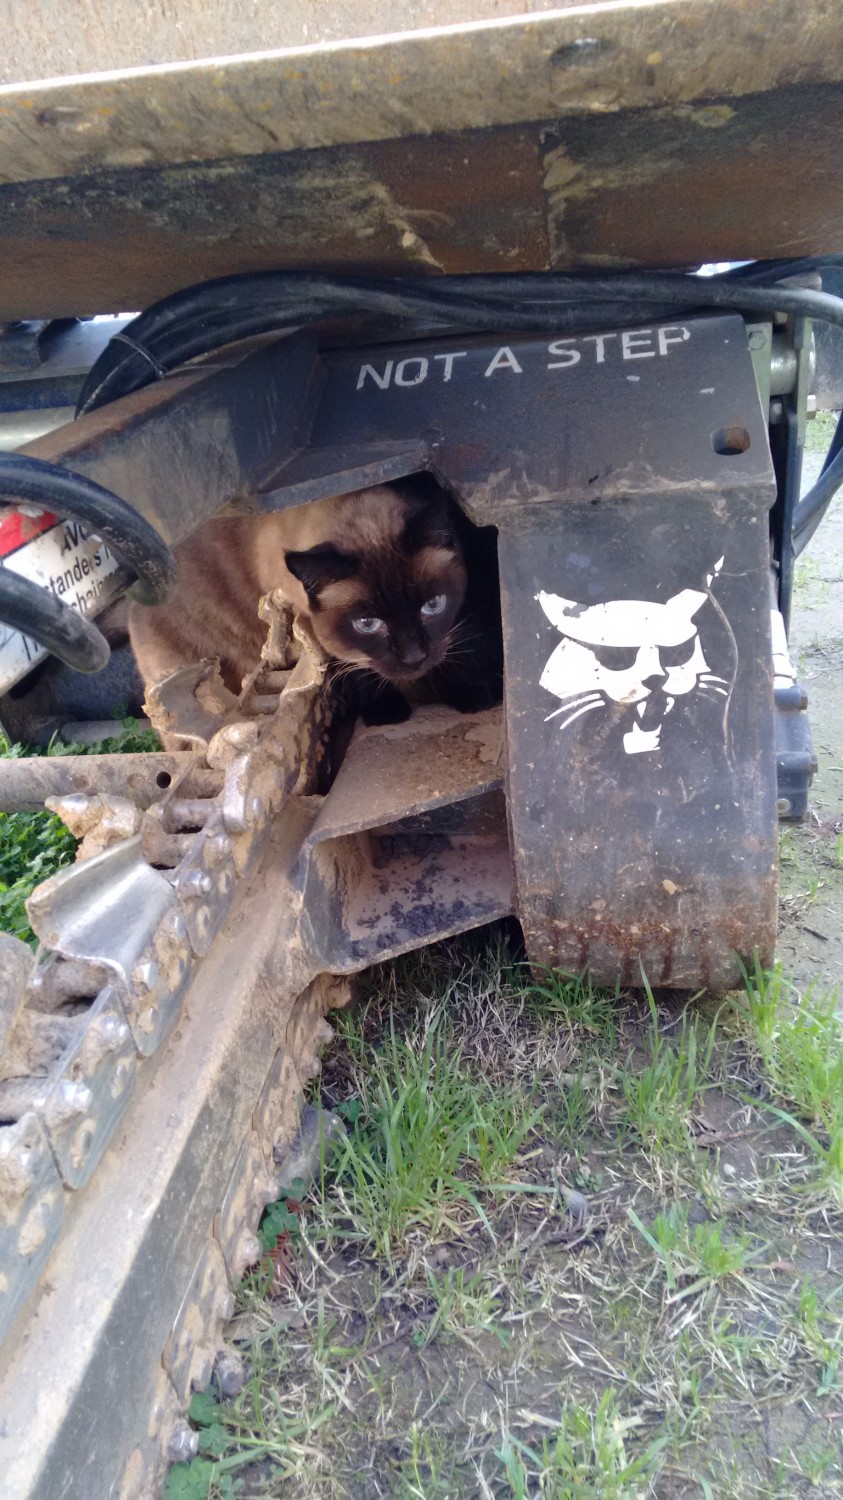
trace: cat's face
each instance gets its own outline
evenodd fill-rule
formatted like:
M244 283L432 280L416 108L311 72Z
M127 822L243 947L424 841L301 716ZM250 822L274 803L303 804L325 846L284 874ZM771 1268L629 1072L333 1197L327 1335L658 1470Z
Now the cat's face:
M702 591L685 589L666 601L616 600L587 607L555 595L540 593L537 598L546 616L565 637L548 659L539 684L563 702L549 717L563 716L561 728L588 713L607 707L607 701L633 709L635 718L622 740L627 755L658 750L664 720L678 700L695 691L726 698L729 689L724 679L710 672L694 618L709 596Z
M411 524L402 535L365 550L348 551L341 544L323 543L306 551L285 553L286 568L302 583L308 597L310 626L327 656L372 671L398 684L425 676L446 658L454 626L465 595L466 573L458 542L441 522L426 524L423 516L420 524Z

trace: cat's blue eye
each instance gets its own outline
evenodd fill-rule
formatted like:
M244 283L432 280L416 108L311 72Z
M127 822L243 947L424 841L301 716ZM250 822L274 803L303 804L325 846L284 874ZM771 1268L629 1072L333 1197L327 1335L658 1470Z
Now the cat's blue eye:
M430 617L438 615L444 611L447 601L447 596L443 594L439 594L426 601L421 607L421 614L426 617Z
M377 617L360 617L352 621L353 627L360 635L373 635L379 633L385 628L383 620Z

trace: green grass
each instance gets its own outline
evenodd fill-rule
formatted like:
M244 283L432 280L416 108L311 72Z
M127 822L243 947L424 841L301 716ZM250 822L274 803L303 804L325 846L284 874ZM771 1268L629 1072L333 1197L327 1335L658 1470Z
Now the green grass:
M673 1205L667 1211L657 1214L648 1229L632 1207L628 1211L630 1219L642 1237L654 1252L664 1269L670 1302L697 1294L729 1277L741 1275L760 1252L753 1248L751 1237L742 1231L727 1237L726 1226L720 1222L702 1222L690 1226L688 1209Z
M642 1424L640 1417L623 1415L615 1392L607 1388L593 1407L573 1401L564 1406L557 1422L548 1421L551 1433L542 1439L540 1446L531 1445L509 1434L499 1452L512 1495L517 1500L526 1500L537 1493L559 1500L636 1500L647 1491L642 1487L657 1468L662 1441L654 1441L634 1457L627 1450L627 1436Z
M483 1192L505 1178L542 1113L518 1086L502 1089L479 1081L464 1065L463 1052L443 1007L438 1006L425 1017L419 1030L399 1036L392 1025L374 1070L356 1068L353 1123L329 1170L334 1235L367 1243L390 1264L418 1231L433 1239L459 1233L467 1217L489 1223L482 1205ZM353 1018L344 1023L353 1050L360 1051Z
M818 412L815 417L806 423L805 438L805 450L826 454L834 434L837 421L837 414L830 412Z
M843 1208L843 1023L837 990L823 992L812 989L802 996L784 976L780 965L765 971L756 960L752 970L744 970L745 1010L767 1082L776 1102L766 1106L776 1118L791 1126L810 1149L814 1160L816 1181Z
M716 1035L715 1026L706 1027L698 1017L690 1019L685 1011L675 1045L665 1040L651 988L647 985L645 991L651 1018L644 1047L650 1059L642 1065L630 1053L622 1077L622 1090L626 1108L620 1122L622 1134L656 1156L685 1151L692 1147L691 1113L704 1086Z
M526 991L528 1002L536 1014L563 1018L579 1033L592 1036L612 1043L616 1040L618 1015L621 992L619 984L613 991L595 984L587 970L578 975L573 975L551 970L536 970L534 978L526 977Z
M57 816L46 811L31 813L0 812L0 929L34 946L36 939L29 925L25 904L34 887L73 861L78 843ZM86 746L62 742L54 737L45 750L28 748L12 743L0 732L0 758L17 758L35 755L59 756L98 753L128 753L160 748L157 737L152 731L139 728L135 720L126 719L112 737L96 745Z
M215 1401L195 1419L204 1451L172 1472L168 1500L290 1494L309 1500L369 1500L369 1496L642 1500L676 1494L760 1498L843 1494L843 1454L835 1425L841 1399L841 1221L802 1129L827 1144L835 1066L831 1007L795 993L781 974L756 972L744 995L729 1001L601 991L584 976L531 975L499 932L436 946L369 973L357 1007L340 1015L318 1090L324 1107L342 1115L348 1135L310 1189L268 1211L261 1234L285 1268L273 1291L270 1263L247 1278L232 1333L255 1372L236 1401ZM565 1211L573 1187L589 1199L584 1220ZM808 1423L805 1441L786 1426L795 1411Z

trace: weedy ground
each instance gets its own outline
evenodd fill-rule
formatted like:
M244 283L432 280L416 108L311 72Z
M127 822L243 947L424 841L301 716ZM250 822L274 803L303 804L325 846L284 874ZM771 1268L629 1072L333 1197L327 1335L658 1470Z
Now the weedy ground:
M843 1495L843 1024L831 992L797 993L780 971L748 971L743 992L725 997L606 993L580 977L530 975L510 929L496 928L421 952L369 973L326 1055L317 1098L345 1122L346 1136L309 1189L296 1182L264 1218L265 1259L246 1280L232 1331L253 1373L236 1400L193 1399L201 1457L169 1474L170 1500L220 1496L435 1497L759 1497Z

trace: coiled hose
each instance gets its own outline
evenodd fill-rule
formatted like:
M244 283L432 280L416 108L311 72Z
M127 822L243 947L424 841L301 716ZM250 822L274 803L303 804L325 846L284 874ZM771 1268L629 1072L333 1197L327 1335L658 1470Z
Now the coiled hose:
M31 502L63 519L76 521L107 544L117 559L137 580L131 592L144 603L160 603L168 596L176 580L176 564L171 551L155 529L125 501L92 480L53 464L20 454L0 454L0 500L13 504ZM0 571L0 621L31 638L79 672L92 673L103 669L110 657L109 645L95 624L61 602L52 592L4 567Z

